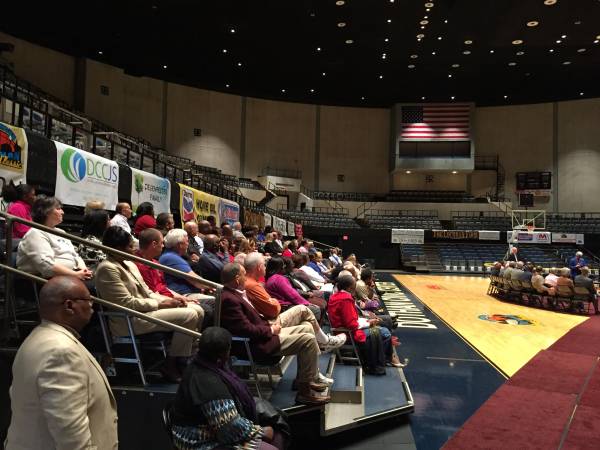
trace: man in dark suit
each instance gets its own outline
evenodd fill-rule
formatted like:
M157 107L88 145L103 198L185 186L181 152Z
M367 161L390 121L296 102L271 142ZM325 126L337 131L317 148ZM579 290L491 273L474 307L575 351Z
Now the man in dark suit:
M582 267L580 270L581 273L575 277L574 284L575 287L584 287L589 293L590 299L594 306L595 314L599 314L598 307L598 303L596 290L593 281L589 276L589 267Z
M583 254L581 251L577 251L575 256L569 260L569 267L571 271L571 276L574 280L575 277L581 273L581 268L587 265L587 261L583 258Z
M197 266L201 273L202 277L217 283L220 281L221 272L226 262L229 262L229 254L224 252L223 256L219 255L219 238L215 235L211 234L204 237L203 241L204 245L204 250L198 262Z
M224 288L221 297L221 326L227 329L235 336L249 338L251 350L254 358L258 360L277 355L297 355L298 369L296 383L298 390L296 402L311 405L320 405L329 402L330 396L323 394L328 385L317 381L319 348L312 327L308 324L283 328L277 323L271 324L259 314L247 297L244 288L246 280L244 267L236 263L229 263L224 266L221 277Z

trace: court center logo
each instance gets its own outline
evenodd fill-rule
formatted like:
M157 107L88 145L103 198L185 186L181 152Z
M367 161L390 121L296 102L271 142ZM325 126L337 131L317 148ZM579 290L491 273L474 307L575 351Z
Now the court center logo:
M478 316L479 319L493 322L501 324L516 325L533 325L534 321L519 315L500 314L496 314L490 315L484 314Z
M82 181L86 175L86 160L81 154L74 149L68 147L64 152L61 158L61 169L63 174L68 181L75 183Z

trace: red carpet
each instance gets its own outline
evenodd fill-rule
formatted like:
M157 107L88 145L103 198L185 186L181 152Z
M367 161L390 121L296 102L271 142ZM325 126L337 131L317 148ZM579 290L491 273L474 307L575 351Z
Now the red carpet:
M489 398L450 440L444 446L445 450L468 449L504 450L519 449L600 449L600 367L599 363L600 347L600 316L594 316L569 332L547 350L540 352Z

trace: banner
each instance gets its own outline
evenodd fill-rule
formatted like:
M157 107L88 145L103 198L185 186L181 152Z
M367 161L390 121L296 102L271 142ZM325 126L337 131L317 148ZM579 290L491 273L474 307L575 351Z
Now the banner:
M264 226L272 226L272 217L271 215L267 213L263 213L264 219Z
M302 239L303 235L303 231L302 224L300 223L296 224L295 225L295 235L298 240Z
M229 223L227 224L232 225L239 220L240 209L238 203L230 200L219 198L218 215L218 224L221 225L224 223Z
M391 242L398 244L424 244L424 229L391 229Z
M478 231L471 231L449 230L432 230L432 237L435 239L444 239L467 240L479 240L479 235Z
M580 245L584 245L584 234L566 233L560 233L552 232L552 243L574 243Z
M182 225L191 220L199 221L204 220L209 216L214 216L218 224L218 212L217 208L220 198L195 189L180 183L178 183L180 190L180 210Z
M131 205L134 212L142 202L149 202L153 204L155 215L165 212L169 214L170 210L171 186L169 180L162 178L150 173L133 168L131 168L132 173L131 200Z
M273 222L273 227L274 231L279 231L285 234L287 231L287 226L286 221L277 217L273 216L272 218Z
M79 206L84 206L89 201L99 201L104 203L106 209L114 210L118 201L119 168L116 162L70 146L54 141L57 151L57 163L55 196L65 204Z
M12 180L15 185L26 182L26 174L27 148L28 144L26 134L24 129L8 125L4 123L0 122L0 175L3 179L3 183L8 183Z
M478 232L479 240L493 240L497 241L500 240L500 231L481 230L479 231Z
M508 231L507 234L507 242L512 243L526 243L547 244L551 243L551 232L535 232L519 231L517 230L512 232Z
M295 224L292 222L288 221L287 224L287 236L295 236Z

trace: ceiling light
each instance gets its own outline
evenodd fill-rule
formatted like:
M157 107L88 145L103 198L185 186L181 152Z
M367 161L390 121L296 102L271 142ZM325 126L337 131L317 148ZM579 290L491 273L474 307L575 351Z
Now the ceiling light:
M344 41L346 42L344 43L348 44L352 44L354 41L352 39L348 39Z
M557 41L556 39L556 43L559 44L562 42L559 38Z
M581 23L581 20L578 20L573 23L576 25L581 25L582 21Z
M361 100L365 100L365 97L363 96L362 95Z
M340 28L342 28L346 26L346 23L344 22L341 22L337 23L337 26Z
M596 40L600 40L600 35L597 35L596 38Z
M577 50L578 53L582 53L586 51L586 48L581 48Z
M447 24L448 22L448 20L444 20L444 23Z
M456 98L453 96L451 96L451 100L454 100Z
M383 79L383 75L379 75L379 79Z
M554 49L549 49L549 52L552 53L554 52Z
M442 40L442 36L438 36L437 40L438 38L438 40Z
M448 78L452 78L452 74L448 74Z
M463 54L467 55L471 54L471 51L467 50L466 50L462 52L464 53Z
M393 21L391 19L387 19L387 23L391 23Z
M418 55L414 54L412 55L410 55L411 60L412 59L414 59L418 58Z
M320 52L321 51L321 47L318 47L317 46L316 51Z
M508 96L506 95L504 95L504 99L508 99Z
M515 39L517 40L513 40L512 43L514 45L519 45L523 44L523 40L519 39Z
M509 62L508 65L511 66L515 66L518 64L515 62Z
M432 8L434 7L434 3L430 2L426 2L424 6L427 8Z
M561 64L565 65L569 65L572 63L569 61L565 61Z
M240 63L239 61L237 64L238 67L241 67L242 65L241 61Z
M281 89L281 92L284 93L287 91L285 89Z
M457 174L458 173L455 169L454 171L453 169L452 174Z
M596 40L592 43L597 44L600 42L600 40L596 39L598 40Z
M100 55L103 55L103 52L102 51L98 51L99 56Z
M420 29L424 30L426 27L425 26L421 26Z
M419 34L416 36L419 40L420 39L424 38L425 35L423 34Z
M413 64L411 64L407 66L409 67L407 68L411 69L415 68L415 65Z
M539 25L539 22L537 21L529 21L528 23L527 21L527 26L530 27L535 27Z
M580 92L579 95L582 96L584 95L584 92Z
M338 0L334 3L338 6L343 6L345 3L345 1L343 0Z
M418 38L417 41L420 42L421 42L421 38Z
M563 35L565 34L561 35L562 40L563 39L566 39L567 37L567 35Z
M423 20L419 22L421 23L419 24L424 25L426 25L430 22L427 20Z
M435 56L436 54L435 50L434 52L433 50L431 54Z
M167 69L167 65L163 65L163 69Z
M226 84L225 87L228 88L231 86L228 84Z
M384 41L385 42L389 42L389 38L385 38Z
M470 45L474 42L471 40L465 40L464 43L466 45Z
M314 89L310 89L310 92L313 93L316 91Z
M490 54L493 54L494 52L493 48L491 51L490 49Z
M549 6L553 5L557 3L557 0L544 0L544 4L548 6Z
M405 174L406 173L407 174L411 174L412 172L410 170L406 170Z
M394 0L390 0L390 3L394 3Z
M230 34L231 32L232 34L236 32L237 31L233 28L231 28L230 30Z
M520 51L516 53L517 56L521 56L525 54L524 53L523 51Z
M322 76L326 76L326 72L322 72Z
M423 96L422 95L421 100L425 100L426 98L427 97Z
M431 10L428 8L427 7L426 12L429 12Z
M461 67L459 66L461 65L456 63L451 65L453 66L451 67L456 68Z
M427 19L428 19L428 16L426 15L422 18Z
M227 53L227 49L222 49L223 54L224 53Z

